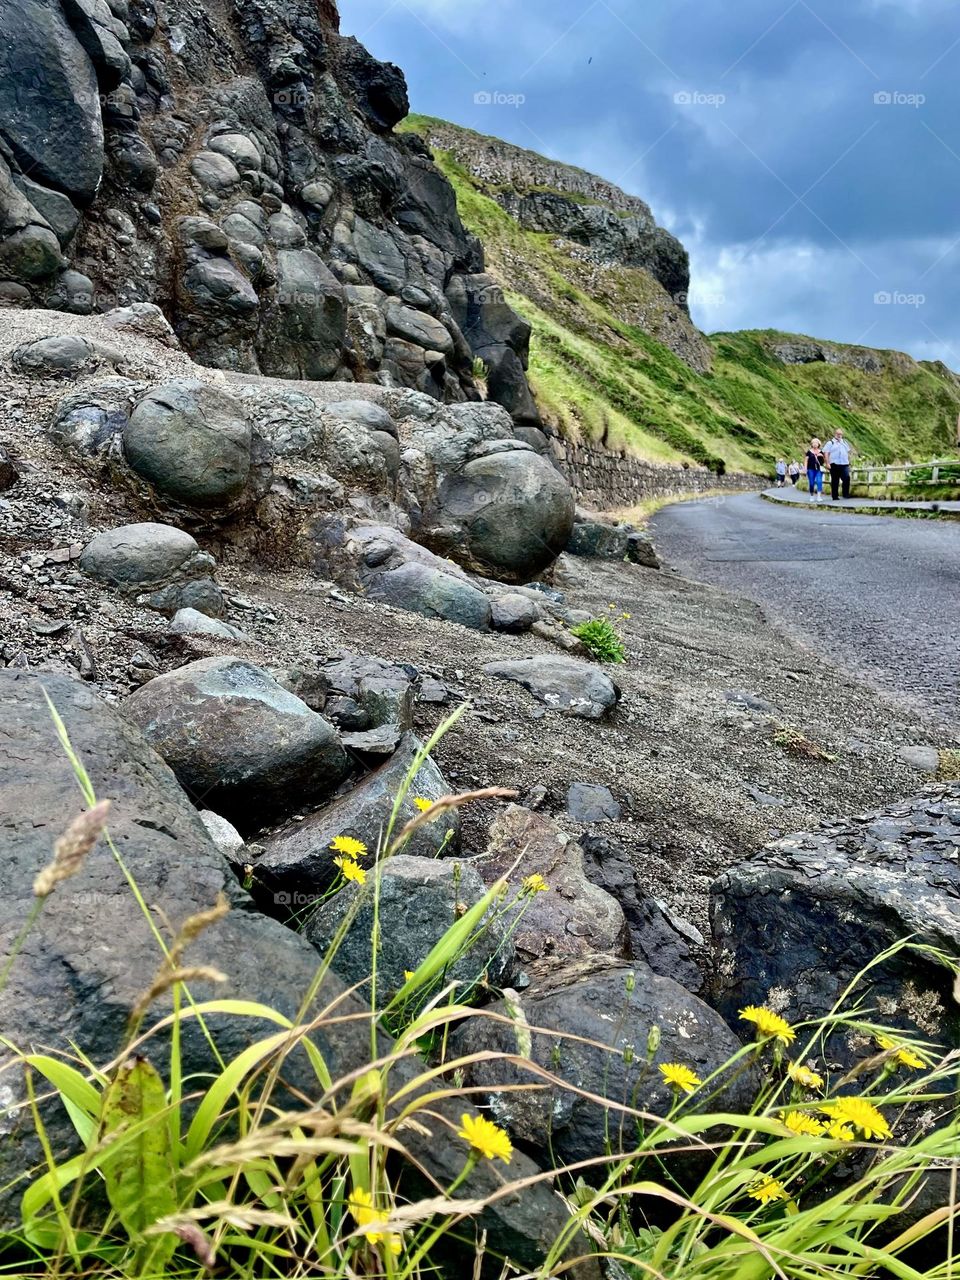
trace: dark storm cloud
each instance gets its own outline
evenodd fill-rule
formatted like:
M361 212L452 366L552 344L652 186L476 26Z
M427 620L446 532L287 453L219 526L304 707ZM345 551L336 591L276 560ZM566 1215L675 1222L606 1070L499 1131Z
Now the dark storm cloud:
M343 27L407 71L414 107L599 172L649 201L657 217L683 238L692 255L695 316L707 328L774 327L904 349L960 367L960 317L955 306L960 278L960 81L960 22L956 3L937 0L729 0L524 0L343 0Z

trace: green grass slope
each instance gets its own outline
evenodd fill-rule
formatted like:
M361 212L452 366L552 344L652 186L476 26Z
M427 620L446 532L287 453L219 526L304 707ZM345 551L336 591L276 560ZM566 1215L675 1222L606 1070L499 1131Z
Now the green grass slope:
M705 340L649 273L636 268L597 266L564 240L522 228L493 197L502 189L479 179L469 169L470 143L490 141L456 128L457 152L434 148L434 158L455 188L462 221L485 242L488 266L512 304L533 326L529 376L544 417L572 439L602 442L656 462L701 464L716 470L769 473L777 456L798 457L810 435L826 437L842 426L866 459L880 461L914 460L949 454L954 449L960 401L960 379L943 365L912 360L908 355L819 342L831 359L805 364L785 364L772 353L779 344L814 340L773 331L722 333ZM429 138L433 126L450 135L453 125L413 115L401 126Z

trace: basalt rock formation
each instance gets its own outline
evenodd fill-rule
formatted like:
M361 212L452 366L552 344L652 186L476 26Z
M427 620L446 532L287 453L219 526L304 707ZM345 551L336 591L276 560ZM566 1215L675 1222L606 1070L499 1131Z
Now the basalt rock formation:
M409 110L404 78L398 67L375 60L355 39L341 37L332 0L231 0L221 9L169 0L7 0L0 11L0 304L91 313L146 302L159 304L185 348L203 365L288 378L357 381L414 388L442 401L480 398L472 370L476 351L501 372L490 380L490 394L523 422L537 423L537 411L524 378L530 327L487 290L482 246L461 224L453 191L418 137L391 132Z

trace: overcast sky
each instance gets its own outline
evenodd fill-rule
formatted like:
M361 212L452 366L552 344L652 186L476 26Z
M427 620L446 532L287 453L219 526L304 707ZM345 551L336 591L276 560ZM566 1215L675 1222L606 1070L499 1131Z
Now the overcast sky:
M592 170L647 200L658 220L681 238L692 256L691 311L705 330L776 328L832 339L907 350L918 358L939 358L960 371L960 7L955 0L500 0L340 0L342 30L358 36L376 56L398 63L407 75L412 107Z

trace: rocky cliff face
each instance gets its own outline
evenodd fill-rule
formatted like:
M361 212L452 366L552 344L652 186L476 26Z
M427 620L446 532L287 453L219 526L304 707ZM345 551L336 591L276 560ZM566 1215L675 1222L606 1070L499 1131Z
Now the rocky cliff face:
M208 366L296 379L334 379L415 388L445 402L480 398L471 370L478 352L492 371L491 392L522 422L538 418L524 377L529 329L488 286L481 243L463 229L453 192L417 136L391 133L409 109L403 75L397 67L374 60L357 41L339 35L337 9L327 0L5 0L0 10L0 305L43 306L84 314L144 300L160 304L190 354Z

